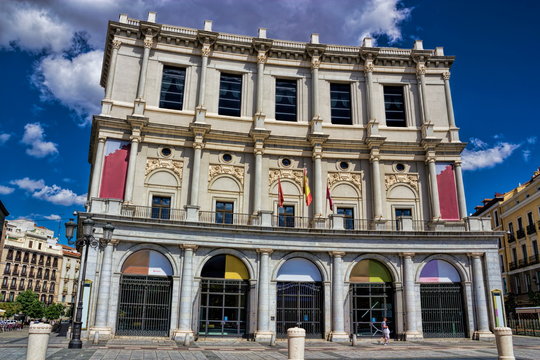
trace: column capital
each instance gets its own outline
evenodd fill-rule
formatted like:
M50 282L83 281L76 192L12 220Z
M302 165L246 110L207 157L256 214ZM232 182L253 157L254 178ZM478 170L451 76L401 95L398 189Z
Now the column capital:
M462 166L462 162L461 160L458 160L454 161L454 166L456 167L460 167Z
M341 258L345 256L346 254L345 252L335 251L331 251L330 250L329 255L335 258Z
M374 69L374 66L372 62L366 62L366 64L364 66L364 72L367 73L373 73Z
M399 254L404 258L411 258L415 256L415 253L411 252L406 252Z
M371 163L375 162L379 162L380 160L380 155L378 154L371 154L369 160Z
M120 241L117 239L114 238L110 240L109 244L114 246L118 245Z
M473 253L468 253L468 257L469 256L473 258L481 258L484 254L485 253L477 252L471 252Z
M426 73L426 67L424 63L418 63L417 66L416 70L417 76L424 76Z
M130 139L132 142L140 143L142 139L140 135L132 135L131 134Z
M190 244L183 244L179 245L179 247L184 250L190 250L195 251L197 250L199 246L198 245Z
M273 253L274 250L269 248L260 248L256 249L257 253L265 254L269 254Z
M426 156L426 158L425 163L427 164L431 163L435 163L436 161L436 160L435 156Z
M266 51L259 51L257 57L257 63L260 64L265 64L267 62L267 58Z
M112 46L112 47L114 50L118 50L121 46L122 42L120 40L116 39L111 42Z
M450 79L451 73L448 71L444 72L441 75L443 80L448 81Z
M150 37L146 37L144 40L144 48L148 48L148 49L152 47L153 43L153 39Z
M321 62L319 56L314 56L311 61L311 69L319 69L320 67Z
M210 55L210 51L211 51L210 45L203 45L201 49L201 55L204 57L208 57Z
M105 136L99 136L98 138L98 142L104 143L106 141L107 137Z

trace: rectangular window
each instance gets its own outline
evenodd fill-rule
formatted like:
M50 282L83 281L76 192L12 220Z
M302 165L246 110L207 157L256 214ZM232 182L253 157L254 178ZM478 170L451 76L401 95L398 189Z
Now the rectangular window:
M522 219L520 216L517 220L518 224L518 230L523 230L523 226Z
M235 116L241 116L241 101L242 79L241 75L221 73L220 81L220 85L219 104L218 112L220 115Z
M170 217L171 198L162 196L152 196L152 202L151 217L155 219L169 219Z
M513 236L514 233L513 222L512 224L511 221L508 225L509 231Z
M514 263L517 263L517 253L516 248L512 248L512 252L513 260Z
M354 229L354 209L352 208L338 207L337 210L337 214L342 215L343 215L344 219L343 220L345 229Z
M527 251L525 243L521 248L522 248L522 254L524 262L526 262L528 256Z
M533 219L533 215L532 212L529 212L527 213L528 225L533 225L534 221Z
M396 230L401 230L400 218L405 217L412 218L412 209L408 208L397 208L394 210L395 216Z
M384 86L384 99L385 105L386 125L390 127L405 127L407 126L406 122L403 86Z
M521 294L521 285L520 281L519 274L517 274L514 279L516 294Z
M227 224L233 224L234 203L232 202L216 201L216 208L215 221L216 223Z
M29 248L32 248L33 244L33 241L29 241Z
M297 121L297 80L277 79L276 80L275 118L276 120L291 121Z
M499 219L498 212L496 211L494 212L495 222L495 226L498 227L499 225Z
M350 125L352 124L351 109L351 91L350 84L332 83L330 85L331 109L331 120L332 124L341 124Z
M538 259L538 244L536 240L533 240L532 243L533 252L536 258L537 257Z
M295 209L293 205L284 205L283 207L279 207L278 210L278 226L283 227L295 227L294 214L295 216Z
M183 106L183 101L186 69L169 66L164 66L163 71L160 95L160 100L159 107L169 109L182 110Z
M503 255L500 255L500 260L499 258L500 264L501 272L504 272L504 260Z

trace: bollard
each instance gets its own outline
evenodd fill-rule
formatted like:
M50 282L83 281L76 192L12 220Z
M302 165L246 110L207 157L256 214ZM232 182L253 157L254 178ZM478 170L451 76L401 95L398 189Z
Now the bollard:
M288 341L288 360L304 360L305 333L304 329L297 327L287 329Z
M351 343L352 346L357 346L357 338L356 334L352 334L351 337L352 342Z
M30 325L29 330L28 344L27 351L27 355L26 360L45 360L50 335L52 327L51 325L38 323Z
M498 355L498 360L515 360L513 348L512 335L512 330L507 327L498 327L494 329L496 340Z

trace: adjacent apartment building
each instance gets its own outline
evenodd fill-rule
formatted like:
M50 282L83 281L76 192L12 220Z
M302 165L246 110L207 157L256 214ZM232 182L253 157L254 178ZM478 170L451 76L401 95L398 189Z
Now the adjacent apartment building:
M287 328L298 325L305 329L308 337L347 342L349 335L372 336L383 317L388 317L393 336L404 339L431 337L491 338L495 321L490 291L502 288L498 256L498 233L491 230L489 219L467 216L460 155L464 147L454 117L450 87L450 69L455 57L446 55L442 48L424 49L421 40L408 49L378 47L367 37L360 46L326 45L314 33L308 42L269 39L263 27L255 37L216 32L207 20L202 30L156 23L156 13L150 13L146 21L126 17L108 23L101 82L105 92L100 115L94 115L90 143L91 178L87 212L79 214L79 221L92 217L95 224L94 238L100 239L105 223L114 225L113 241L100 248L90 248L85 295L87 336L105 338L113 336L162 336L181 340L187 337L230 336L252 338L263 343L286 335Z
M61 245L63 258L59 285L61 288L58 292L58 297L56 301L65 304L63 305L74 307L78 290L79 284L80 259L81 255L75 248L65 245Z
M474 216L490 216L492 229L506 233L499 243L499 261L503 278L504 292L516 295L517 305L522 306L532 306L528 296L529 292L540 292L540 257L539 252L540 212L540 168L533 173L530 180L503 194L496 193L493 199L485 199L482 206L477 207Z
M18 293L27 290L32 290L37 293L41 302L48 304L54 302L58 295L60 272L62 268L62 248L58 245L53 231L36 225L33 221L23 220L7 220L5 239L2 249L3 249L0 260L0 275L2 279L0 285L0 301L14 301Z

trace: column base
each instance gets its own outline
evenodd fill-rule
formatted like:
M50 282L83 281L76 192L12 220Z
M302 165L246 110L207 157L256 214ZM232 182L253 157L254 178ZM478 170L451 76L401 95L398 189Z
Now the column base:
M88 332L88 339L91 341L95 344L96 344L100 341L107 340L109 340L113 338L112 329L108 327L91 327Z
M484 341L491 341L495 340L495 335L490 331L475 331L473 335L473 339L475 340Z
M405 340L408 341L414 341L423 340L423 334L417 331L407 331L409 332L405 332Z
M198 222L199 220L199 206L189 205L187 205L184 207L186 211L186 221L191 222Z
M194 339L194 334L192 330L173 330L172 335L172 339L176 341L185 342L186 338L190 337L190 340Z
M257 331L255 335L255 341L258 343L267 344L271 344L272 340L274 336L274 332L270 331Z
M110 114L112 110L113 103L111 99L103 99L101 102L101 116L110 116Z
M335 342L349 342L350 340L350 339L349 335L345 332L332 332L330 336L330 341Z

